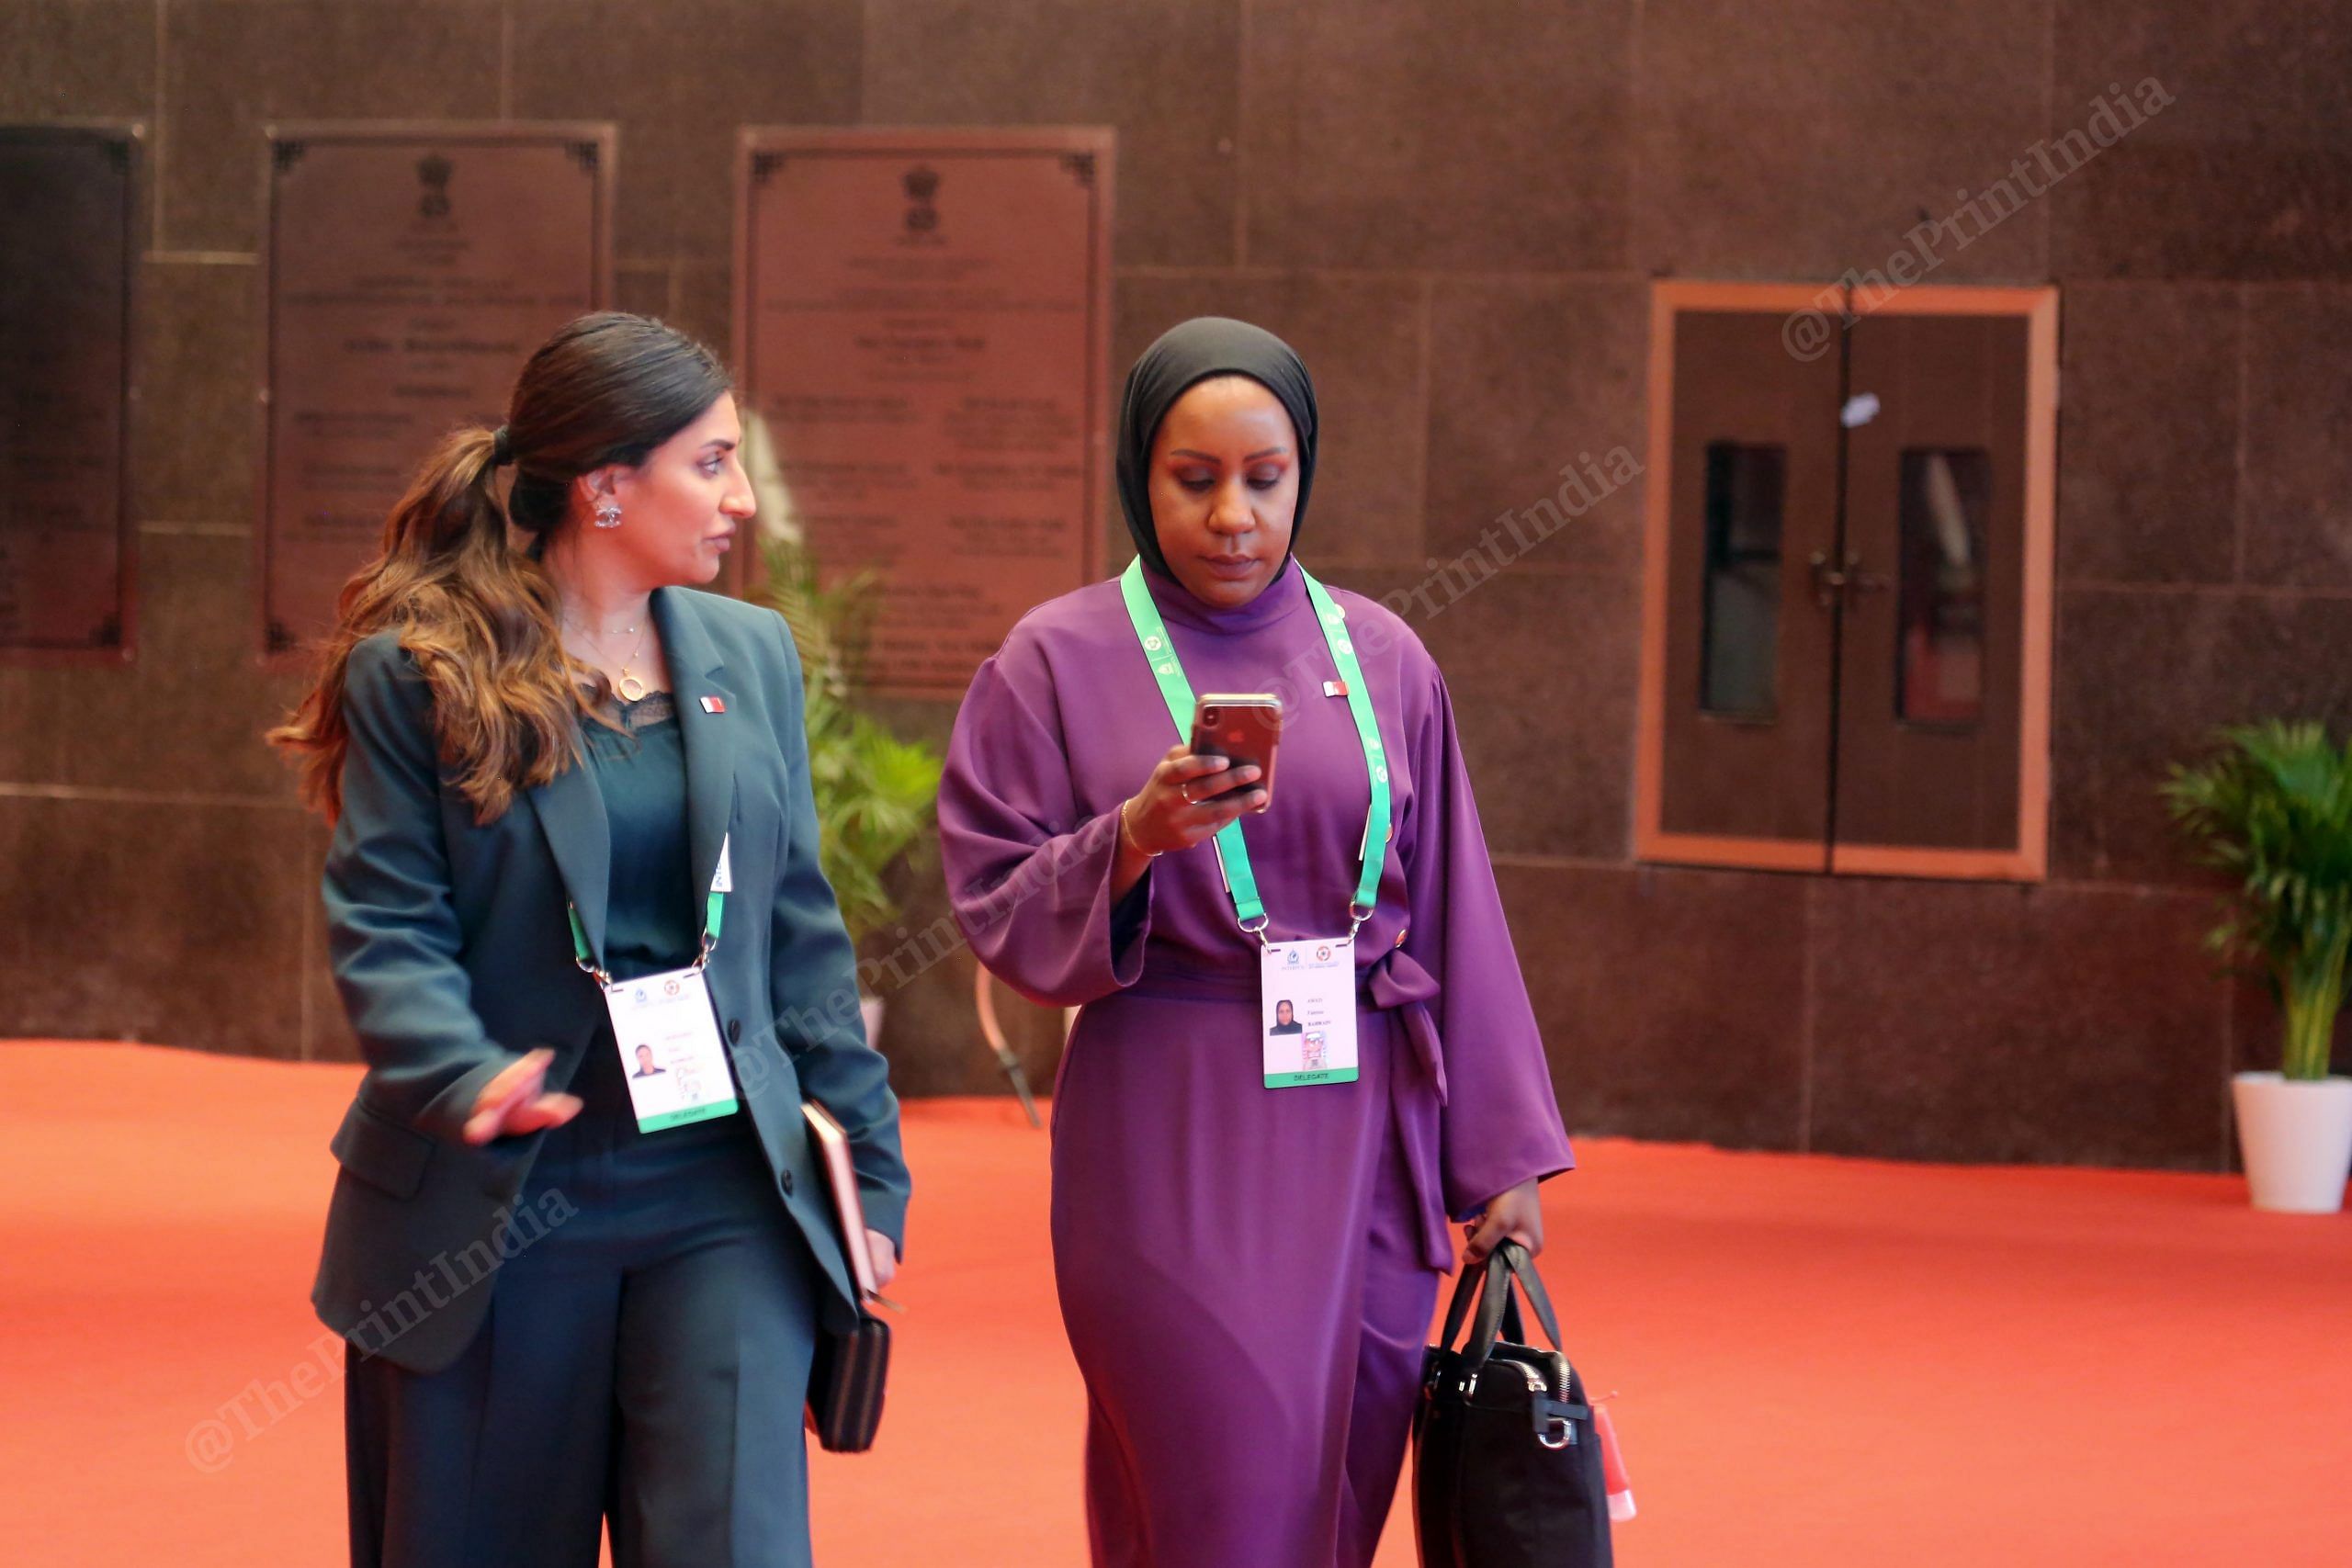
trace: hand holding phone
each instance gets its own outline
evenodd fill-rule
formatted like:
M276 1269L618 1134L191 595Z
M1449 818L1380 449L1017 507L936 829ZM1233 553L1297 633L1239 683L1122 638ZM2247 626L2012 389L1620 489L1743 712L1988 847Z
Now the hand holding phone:
M1280 700L1270 694L1209 694L1197 697L1189 747L1194 756L1214 756L1225 758L1230 770L1254 766L1258 771L1255 786L1264 798L1254 809L1261 812L1270 808L1283 722ZM1229 790L1198 796L1204 800L1218 799Z

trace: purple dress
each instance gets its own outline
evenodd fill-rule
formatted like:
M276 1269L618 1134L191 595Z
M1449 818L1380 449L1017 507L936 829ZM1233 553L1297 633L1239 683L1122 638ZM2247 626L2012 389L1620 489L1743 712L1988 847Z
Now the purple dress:
M1356 1568L1371 1560L1402 1463L1438 1278L1453 1260L1448 1216L1466 1216L1497 1193L1573 1163L1486 851L1442 676L1416 635L1384 605L1339 589L1392 765L1393 837L1376 912L1359 933L1359 1081L1268 1090L1261 1081L1257 942L1240 931L1208 844L1159 857L1124 905L1111 897L1118 807L1178 739L1114 581L1102 581L1039 606L977 672L955 727L939 807L945 870L956 919L988 968L1038 1003L1083 1006L1063 1061L1053 1108L1052 1233L1061 1310L1091 1399L1085 1472L1094 1562L1127 1568ZM1362 750L1297 570L1238 611L1211 610L1167 578L1146 576L1195 692L1280 692L1287 718L1271 809L1242 822L1273 941L1345 934L1369 793Z

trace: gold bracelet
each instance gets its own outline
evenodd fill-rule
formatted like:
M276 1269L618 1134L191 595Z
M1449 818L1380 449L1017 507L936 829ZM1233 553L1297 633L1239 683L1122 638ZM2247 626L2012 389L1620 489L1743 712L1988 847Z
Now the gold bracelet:
M1148 859L1157 858L1164 852L1149 850L1141 845L1134 837L1127 820L1127 808L1132 799L1123 799L1118 809L1119 829L1122 840L1136 851L1145 854Z

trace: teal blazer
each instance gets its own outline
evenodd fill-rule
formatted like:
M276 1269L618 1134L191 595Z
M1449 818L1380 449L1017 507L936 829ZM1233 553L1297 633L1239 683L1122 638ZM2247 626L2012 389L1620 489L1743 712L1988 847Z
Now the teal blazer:
M576 763L483 826L438 765L427 683L390 630L357 644L349 661L343 707L351 739L343 774L344 808L325 863L323 885L333 970L368 1068L331 1146L339 1165L312 1300L322 1321L367 1352L423 1373L448 1366L481 1328L496 1269L565 1217L515 1207L543 1134L464 1144L460 1130L482 1086L530 1047L553 1047L548 1087L560 1091L609 1027L600 989L576 964L566 905L576 907L594 952L604 953L611 840L594 771ZM707 889L725 840L734 886L707 976L747 1110L786 1204L821 1265L824 1324L847 1328L858 1306L825 1184L812 1158L801 1101L820 1101L850 1133L867 1224L901 1243L910 1186L885 1060L864 1039L853 949L820 864L798 662L779 615L718 595L669 587L651 596L682 725L694 885Z

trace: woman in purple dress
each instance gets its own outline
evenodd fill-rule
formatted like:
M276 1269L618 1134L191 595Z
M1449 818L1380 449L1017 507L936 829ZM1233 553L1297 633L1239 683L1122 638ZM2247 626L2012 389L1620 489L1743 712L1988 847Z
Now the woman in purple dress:
M1278 338L1238 321L1201 318L1170 331L1129 374L1118 451L1119 490L1139 564L1032 611L977 673L956 726L940 800L944 863L957 920L989 969L1040 1004L1080 1007L1054 1101L1052 1229L1060 1305L1091 1398L1085 1473L1094 1562L1122 1568L1360 1568L1371 1560L1401 1468L1439 1275L1453 1263L1447 1217L1476 1221L1464 1257L1477 1260L1507 1235L1541 1247L1536 1182L1573 1163L1487 857L1442 676L1414 632L1378 603L1317 584L1292 555L1315 471L1316 404L1305 367ZM1255 768L1187 752L1191 693L1275 694L1284 718L1272 792ZM1311 999L1315 961L1343 963L1326 1004Z

